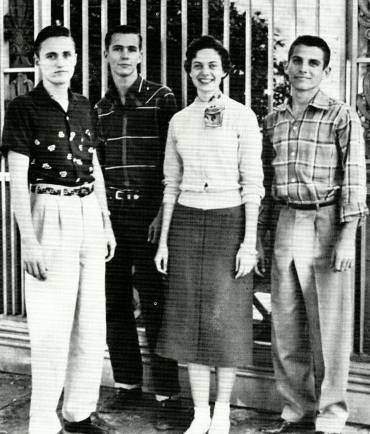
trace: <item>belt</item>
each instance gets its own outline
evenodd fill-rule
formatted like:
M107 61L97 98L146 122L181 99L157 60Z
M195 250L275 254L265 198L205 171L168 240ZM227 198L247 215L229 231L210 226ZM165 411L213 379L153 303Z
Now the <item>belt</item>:
M77 187L66 187L54 185L49 185L31 184L31 192L39 194L46 194L64 196L75 196L84 197L90 194L94 191L94 186L93 184Z
M134 202L142 198L144 194L137 189L133 189L125 188L121 189L113 187L108 187L107 190L107 195L109 199L119 201L130 201Z
M312 203L306 204L293 203L291 202L279 201L277 202L281 204L297 210L315 210L319 208L337 204L338 202L337 197L336 199L330 201L324 202Z

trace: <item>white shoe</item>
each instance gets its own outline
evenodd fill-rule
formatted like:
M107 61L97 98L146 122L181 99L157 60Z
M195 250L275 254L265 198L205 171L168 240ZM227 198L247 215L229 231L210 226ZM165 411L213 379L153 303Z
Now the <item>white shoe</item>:
M207 421L206 419L194 418L191 424L184 434L206 434L210 427L211 421L210 417Z
M230 426L230 420L216 420L213 418L209 429L208 434L229 434Z
M206 434L210 427L211 421L210 414L210 410L209 406L204 408L200 408L194 407L194 418L189 427L184 434Z
M209 434L229 434L230 426L230 407L229 403L216 402L215 405L212 419L209 431Z

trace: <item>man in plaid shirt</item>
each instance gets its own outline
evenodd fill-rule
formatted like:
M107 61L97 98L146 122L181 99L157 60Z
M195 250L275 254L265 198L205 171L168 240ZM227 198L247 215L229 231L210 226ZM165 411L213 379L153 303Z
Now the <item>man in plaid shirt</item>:
M267 196L261 214L261 227L268 228L272 204L277 207L279 216L276 229L271 279L272 305L272 338L273 358L277 388L284 401L282 416L276 429L265 430L270 433L292 431L315 424L316 432L341 433L349 413L345 397L349 368L349 360L352 344L352 321L353 303L351 270L355 257L355 235L359 223L367 213L366 200L366 175L364 149L361 126L357 114L348 106L331 98L320 90L320 84L329 73L330 50L325 41L318 37L306 35L296 39L290 47L286 71L291 82L291 94L286 103L277 108L265 118L265 139L263 155Z

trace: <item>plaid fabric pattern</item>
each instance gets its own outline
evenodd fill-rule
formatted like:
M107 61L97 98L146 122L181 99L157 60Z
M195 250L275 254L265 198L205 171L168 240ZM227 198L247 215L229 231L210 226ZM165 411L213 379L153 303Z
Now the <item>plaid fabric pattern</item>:
M332 200L338 195L340 207L340 218L341 222L349 221L358 216L362 217L367 214L366 200L366 169L362 128L357 114L348 106L327 96L320 90L309 104L301 118L297 119L293 116L290 100L277 108L265 118L263 157L265 172L266 199L271 198L298 204L315 204Z

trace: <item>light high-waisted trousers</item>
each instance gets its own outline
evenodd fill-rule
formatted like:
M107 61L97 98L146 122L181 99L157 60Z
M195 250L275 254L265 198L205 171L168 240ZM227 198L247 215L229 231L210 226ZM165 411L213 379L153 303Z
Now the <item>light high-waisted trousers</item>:
M339 212L337 204L313 210L297 210L285 206L281 209L277 226L272 269L272 332L273 358L277 387L284 400L283 418L292 422L297 421L306 415L318 413L316 421L316 431L341 432L349 415L345 396L348 378L349 362L352 345L353 290L351 272L335 272L330 267L330 260L333 248L338 238L339 224Z
M46 281L40 281L26 274L26 307L31 346L32 388L29 434L56 434L61 427L56 411L57 404L64 387L63 417L71 422L86 419L96 408L99 392L105 343L105 241L101 210L94 192L85 197L42 194L31 194L32 215L35 232L44 252L48 270Z

